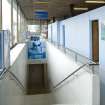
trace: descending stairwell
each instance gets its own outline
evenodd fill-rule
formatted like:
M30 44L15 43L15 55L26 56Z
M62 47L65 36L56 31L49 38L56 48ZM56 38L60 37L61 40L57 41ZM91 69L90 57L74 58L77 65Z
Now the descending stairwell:
M47 94L31 95L26 95L22 89L16 81L17 80L14 80L13 76L10 75L10 73L6 73L6 74L3 80L1 81L0 82L0 105L51 105L52 102L50 101L52 101L51 94Z
M16 74L20 74L25 67L18 67L21 65L19 61L24 60L20 57L24 58L24 54L21 55L14 64L14 67L11 68L9 72L6 73L4 77L0 82L0 105L44 105L63 104L74 104L82 105L80 104L95 105L99 105L99 86L98 69L95 65L91 65L88 63L91 63L81 59L85 62L79 62L79 61L81 57L76 56L71 56L69 51L69 56L64 50L60 50L55 46L47 42L48 64L47 72L45 74L47 73L48 79L46 78L42 78L40 82L39 82L37 86L37 82L36 79L39 79L41 74L41 77L43 77L41 72L40 70L41 66L43 69L43 65L36 65L30 64L30 61L28 62L30 67L28 68L33 71L27 72L29 76L28 81L29 85L28 83L29 89L27 93L27 88L24 88L24 83L27 83L23 81L22 80L25 73L18 75ZM46 93L45 90L41 92L42 87L45 89L51 89L51 91ZM50 85L50 88L45 86L47 86L47 81ZM17 71L17 70L21 71L20 73L15 71ZM36 75L38 71L40 75ZM23 53L25 53L24 50ZM74 54L73 52L72 55ZM17 67L19 68L14 68Z

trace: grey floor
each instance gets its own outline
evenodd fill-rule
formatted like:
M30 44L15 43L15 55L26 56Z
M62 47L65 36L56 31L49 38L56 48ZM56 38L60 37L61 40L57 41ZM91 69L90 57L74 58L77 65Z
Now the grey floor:
M11 77L11 76L7 73L4 79L0 80L0 105L52 105L51 102L52 104L52 99L51 94L47 94L33 95L24 95L23 91L21 89L17 84Z

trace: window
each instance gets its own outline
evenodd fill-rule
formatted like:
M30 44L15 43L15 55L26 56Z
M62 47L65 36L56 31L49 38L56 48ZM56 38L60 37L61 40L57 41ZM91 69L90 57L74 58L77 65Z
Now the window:
M40 33L40 25L28 25L28 31L38 33Z
M3 30L7 30L11 31L11 0L2 0L2 28ZM8 11L8 12L5 11L9 10ZM7 17L8 17L8 18L7 19Z
M22 32L23 34L26 28L26 26L25 21L26 23L25 17L24 17L22 12L21 12L20 8L17 4L16 0L4 0L0 0L0 6L1 4L0 9L1 10L3 11L0 11L0 28L3 30L9 30L10 32L10 47L12 47L17 43L19 38L21 38ZM1 2L2 1L2 5Z
M17 13L17 4L15 0L13 0L13 44L14 46L17 42L17 19L18 21L17 16L18 18Z
M0 29L2 29L2 11L1 13L2 7L1 9L2 5L1 0L0 1Z
M11 28L11 0L2 0L2 29L5 30L9 30L10 32L10 46L12 46L12 41ZM8 11L8 12L5 11L9 10Z
M19 6L18 8L18 40L20 40L19 37L20 39L21 31L21 12Z
M25 18L23 14L22 13L21 11L20 16L20 32L19 41L21 42L25 42L26 36L26 29Z
M41 25L41 34L44 38L48 38L48 28L47 23L43 23L45 24Z

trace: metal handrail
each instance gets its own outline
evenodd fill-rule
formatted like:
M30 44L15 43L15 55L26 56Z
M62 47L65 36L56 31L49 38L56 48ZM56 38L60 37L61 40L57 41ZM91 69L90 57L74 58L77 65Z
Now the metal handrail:
M63 48L65 53L66 53L66 49L67 50L74 53L76 56L77 58L78 55L82 57L87 59L88 60L90 61L88 62L85 64L84 64L77 69L73 72L71 73L65 78L57 84L54 86L53 85L53 89L55 89L62 84L68 79L72 76L74 75L87 65L91 65L89 64L93 65L97 65L98 64L94 62L89 58L80 54L77 52L71 49L67 48L66 48L63 46L56 43L58 42L53 42L53 41L49 43L51 43L55 46L59 47L57 48L62 47Z
M14 73L9 70L7 70L7 71L14 79L17 84L21 89L24 93L25 91L25 89L23 85Z
M84 64L77 69L73 72L71 73L65 78L64 79L54 86L53 85L53 89L55 89L62 84L68 79L72 76L74 75L87 65L89 65L89 63L85 63L87 64ZM25 92L25 88L24 87L20 81L14 73L9 70L7 70L6 73L8 72L14 79L18 85L22 90L23 91ZM97 64L90 59L89 58L82 55L70 49L66 48L63 49L68 50L76 54L86 58L90 60L93 65ZM58 46L64 47L62 45L58 45ZM54 45L57 45L57 44L56 42Z
M75 51L71 49L67 48L64 49L67 50L76 54L77 55L78 55L89 60L92 64L97 64L93 61L91 61L93 60L85 56L80 54L81 53L78 53Z
M59 47L58 48L62 47L65 51L66 53L66 49L67 50L74 53L75 54L87 59L93 64L96 65L94 64L98 64L93 61L91 61L93 60L89 58L73 50L69 48L65 48L64 46L57 43L58 42L51 41L53 42L49 42L51 43L55 46ZM48 42L50 41L48 40L47 40Z
M15 79L15 81L19 87L20 87L23 92L25 92L25 88L24 87L18 78L17 78L15 74L13 73L8 69L8 70L5 68L2 73L1 75L0 73L0 80L2 80L8 72L13 78L14 81Z
M72 76L78 72L87 65L89 64L87 63L81 66L73 72L71 73L65 78L57 84L54 86L53 85L53 89L55 89L62 84L68 79Z
M7 71L5 67L0 74L0 80L2 80L3 79L5 74L6 74Z

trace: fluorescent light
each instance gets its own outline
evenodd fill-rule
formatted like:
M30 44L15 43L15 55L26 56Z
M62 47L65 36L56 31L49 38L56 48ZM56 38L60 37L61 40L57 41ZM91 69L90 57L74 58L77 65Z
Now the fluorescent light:
M49 11L46 9L34 9L34 11Z
M86 10L84 11L88 10L88 8L76 7L74 7L74 10Z
M42 2L38 1L40 2L36 1L38 2L32 2L35 4L48 4L48 2Z
M100 1L90 0L86 0L85 3L95 3L104 4L105 2L105 1Z

